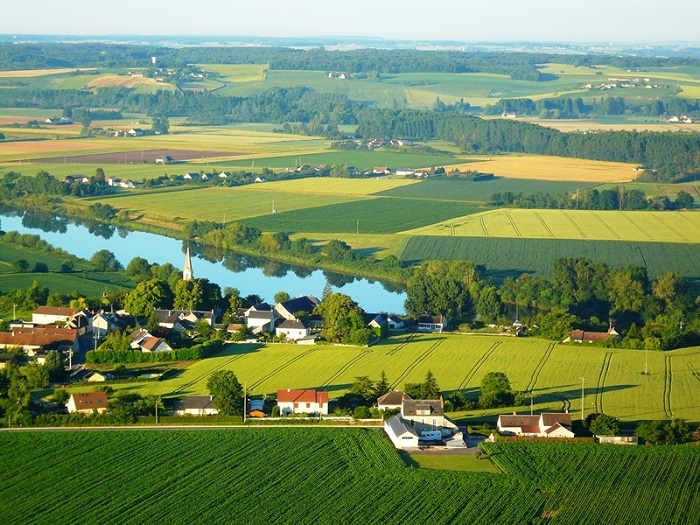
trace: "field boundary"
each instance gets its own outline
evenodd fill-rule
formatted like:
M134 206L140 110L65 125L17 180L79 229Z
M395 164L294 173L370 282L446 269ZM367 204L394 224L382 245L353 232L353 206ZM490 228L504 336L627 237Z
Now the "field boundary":
M599 374L597 386L594 400L596 413L604 413L603 402L603 396L605 389L605 385L612 358L612 352L606 352Z

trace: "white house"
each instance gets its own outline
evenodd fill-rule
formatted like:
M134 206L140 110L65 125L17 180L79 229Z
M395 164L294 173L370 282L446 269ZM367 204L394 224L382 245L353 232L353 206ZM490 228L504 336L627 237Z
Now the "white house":
M198 396L188 396L176 401L174 405L174 412L176 416L205 416L216 415L219 413L218 409L214 406L215 396L200 395Z
M497 422L498 433L505 435L532 436L535 437L558 438L572 438L576 436L571 430L571 417L569 413L543 413L539 415L500 415Z
M377 400L377 405L380 410L401 409L403 404L403 399L412 399L409 395L401 391L396 390L379 397Z
M253 310L249 309L244 316L245 324L254 334L258 335L264 333L273 333L275 330L275 315L273 310Z
M290 299L277 304L274 308L277 316L289 320L295 320L297 319L296 315L301 312L305 312L307 314L311 314L319 302L317 298L312 296L302 296Z
M439 316L424 316L419 318L417 326L418 331L431 332L435 332L442 333L442 331L446 329L447 325L447 318L441 315Z
M286 320L275 328L275 333L278 338L284 335L287 340L295 341L303 338L309 335L310 333L309 329L303 321L297 320Z
M418 448L419 444L419 436L415 429L413 428L398 414L384 421L384 429L387 435L397 449Z
M74 413L76 412L89 415L95 412L102 414L106 413L107 409L107 396L105 392L89 392L85 393L76 393L72 394L66 406L69 413Z
M277 390L277 404L280 409L280 414L284 415L305 413L310 414L315 413L328 415L329 396L328 392L318 391L309 389L297 390L287 389L287 390Z
M32 323L39 325L46 325L60 323L66 323L71 319L79 315L84 316L89 319L91 317L88 312L80 309L63 307L39 306L32 314Z

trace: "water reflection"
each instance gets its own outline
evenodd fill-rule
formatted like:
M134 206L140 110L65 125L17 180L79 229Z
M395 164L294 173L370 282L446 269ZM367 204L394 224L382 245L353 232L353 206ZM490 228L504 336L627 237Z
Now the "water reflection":
M242 254L189 242L196 277L204 277L224 288L229 287L238 288L243 296L256 294L267 301L272 301L276 292L285 291L293 297L307 294L321 296L327 282L333 289L349 295L367 311L399 313L404 312L405 293L402 285L366 279L308 267L292 265L259 257ZM134 257L141 257L158 264L172 263L177 269L182 266L187 243L159 235L131 231L91 221L74 221L43 213L26 213L6 207L0 209L1 228L6 231L14 230L23 233L39 234L45 241L87 260L96 252L104 248L113 252L122 265L126 266Z

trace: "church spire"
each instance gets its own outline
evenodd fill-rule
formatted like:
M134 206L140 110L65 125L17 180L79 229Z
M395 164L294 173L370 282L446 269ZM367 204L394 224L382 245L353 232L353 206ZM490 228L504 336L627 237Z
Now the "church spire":
M186 250L186 254L185 261L183 269L182 280L187 281L193 279L193 273L189 245L188 245Z

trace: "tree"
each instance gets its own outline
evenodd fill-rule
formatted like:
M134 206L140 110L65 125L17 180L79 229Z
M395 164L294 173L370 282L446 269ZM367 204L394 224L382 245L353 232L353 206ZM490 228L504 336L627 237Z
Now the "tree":
M440 389L434 376L431 370L428 370L424 381L422 384L422 397L425 399L437 399L440 394Z
M139 281L151 277L151 270L149 262L145 258L139 257L134 257L129 263L126 268L126 274L134 278Z
M181 280L176 284L175 289L174 308L184 310L197 310L202 303L204 291L201 284L200 279L192 279L187 281Z
M46 356L44 365L47 369L49 373L49 379L54 382L61 381L65 378L65 370L63 364L63 359L59 351L54 350L50 350Z
M211 395L215 396L214 403L220 414L227 415L241 415L243 412L243 388L232 371L228 370L219 370L212 373L209 378L206 385Z
M351 388L351 393L355 394L363 398L364 402L371 402L375 398L376 394L375 385L373 381L367 376L359 376L355 377L355 381Z
M443 315L449 318L462 319L472 314L472 302L469 290L471 286L480 280L479 273L476 267L471 261L461 260L457 261L429 261L416 268L407 281L407 291L406 310L412 315Z
M274 297L274 301L277 303L281 303L290 300L290 296L287 292L283 291L280 291L276 293Z
M694 205L694 197L688 193L684 191L679 191L676 198L676 204L679 208L684 209L692 209Z
M49 369L38 363L30 363L30 364L22 367L21 370L26 379L28 387L31 389L46 388L49 384Z
M501 372L490 372L483 377L481 384L481 395L479 399L479 404L481 408L490 408L503 407L512 405L514 396L513 395L510 383L505 373Z
M171 307L173 303L173 294L167 282L159 279L151 279L149 280L140 282L135 289L128 293L124 301L124 308L132 315L140 317L146 317L150 315L154 309L167 308Z
M27 260L23 259L18 259L13 262L13 267L19 272L26 272L29 268L29 263Z
M97 251L90 259L90 262L94 265L97 271L106 272L119 271L122 267L122 266L111 251L105 249Z
M618 436L620 433L620 420L612 416L600 413L602 414L594 414L589 417L588 426L591 433L597 436Z
M663 425L661 421L644 421L638 425L635 434L637 437L647 443L660 444L664 438Z
M152 118L152 129L154 133L161 134L169 134L169 120L167 116L157 116Z
M341 342L351 344L367 344L371 336L371 330L367 328L360 308L349 296L339 293L332 293L319 303L314 311L323 317L323 328L321 332L322 337L331 342Z
M380 376L380 380L377 383L375 387L375 396L380 397L386 394L390 391L390 385L387 378L386 374L383 369Z

